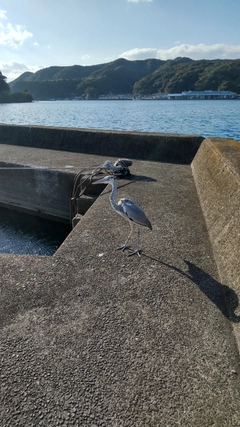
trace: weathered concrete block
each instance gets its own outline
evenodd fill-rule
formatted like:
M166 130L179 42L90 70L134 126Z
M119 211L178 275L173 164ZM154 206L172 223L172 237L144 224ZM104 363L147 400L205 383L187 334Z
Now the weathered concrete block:
M19 165L7 165L0 169L0 204L9 208L20 210L39 216L53 219L64 222L71 222L70 204L73 178L73 174L43 168L19 167Z
M192 169L200 201L205 218L211 242L222 283L234 289L240 297L240 264L239 260L240 246L240 144L234 140L215 138L211 138L203 141L192 163Z
M0 124L0 143L5 144L48 149L72 152L78 152L105 156L121 157L184 164L190 164L204 137L197 135L185 135L143 132L135 132L104 130L61 128L47 127L42 126L10 125Z

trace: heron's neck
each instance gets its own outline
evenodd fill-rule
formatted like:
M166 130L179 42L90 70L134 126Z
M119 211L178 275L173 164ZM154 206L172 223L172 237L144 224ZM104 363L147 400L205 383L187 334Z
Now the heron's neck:
M118 206L115 200L115 196L117 191L117 187L115 181L113 181L112 183L111 181L112 189L111 193L109 197L109 198L111 205L113 209L117 209Z

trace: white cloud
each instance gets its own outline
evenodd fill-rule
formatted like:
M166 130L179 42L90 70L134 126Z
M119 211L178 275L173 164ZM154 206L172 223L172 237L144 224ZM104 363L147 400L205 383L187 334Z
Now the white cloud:
M85 61L85 60L89 60L90 59L90 55L86 54L82 56L81 59Z
M136 48L125 52L120 55L121 58L124 58L128 60L138 60L152 58L157 58L157 49L151 48Z
M177 57L189 57L196 60L201 59L235 59L240 58L240 45L215 44L211 45L200 44L196 45L185 44L181 44L168 49L144 48L137 48L124 52L119 56L131 60L154 58L165 60L169 59L173 59Z
M2 45L10 47L15 48L15 49L22 45L25 40L33 36L33 34L26 30L24 25L14 25L14 26L10 23L1 22L7 20L6 11L0 10L0 41L0 45Z
M0 69L1 73L7 77L7 83L15 79L25 72L35 72L44 67L40 66L33 66L35 67L26 66L25 64L12 61L13 62L0 62Z
M0 10L0 19L7 19L6 14L7 12L3 10Z

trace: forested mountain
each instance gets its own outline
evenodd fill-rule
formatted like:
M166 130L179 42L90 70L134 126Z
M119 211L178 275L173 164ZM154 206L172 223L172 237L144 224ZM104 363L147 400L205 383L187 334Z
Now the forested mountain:
M79 97L85 99L96 99L99 95L111 93L132 93L135 82L145 76L153 73L164 61L154 59L150 59L142 61L128 61L124 59L119 59L109 63L90 66L77 66L77 65L66 67L51 67L40 70L35 73L25 73L15 80L10 83L11 90L17 91L26 89L33 94L34 99L50 99L52 98L59 99Z
M135 83L133 90L136 93L148 94L155 93L180 93L183 91L198 90L196 91L212 90L216 90L220 91L225 90L229 90L235 92L240 93L240 60L201 60L195 61L188 58L179 58L167 61L152 74L141 79Z
M229 90L240 94L240 59L234 60L200 60L196 61L189 58L179 58L165 61L154 59L131 61L122 58L109 63L90 66L81 66L77 65L65 67L55 66L42 69L35 73L25 73L9 84L12 91L21 91L26 90L30 92L36 100L61 99L78 97L84 99L98 99L100 95L115 94L128 94L179 93L183 91L194 90Z

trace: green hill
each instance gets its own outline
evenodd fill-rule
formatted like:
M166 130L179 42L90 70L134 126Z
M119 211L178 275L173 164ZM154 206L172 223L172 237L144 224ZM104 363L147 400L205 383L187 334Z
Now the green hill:
M165 61L154 59L131 61L122 58L108 63L91 66L83 66L77 65L65 67L55 66L42 69L35 73L25 73L9 84L11 91L20 92L26 90L32 94L34 99L41 100L73 98L78 97L84 99L98 99L99 95L116 94L144 94L181 92L191 90L229 90L240 93L240 59L234 60L200 60L196 61L189 58L179 58Z
M235 92L240 93L240 60L203 60L195 61L188 58L178 58L174 60L169 60L152 74L143 78L136 82L133 89L134 93L148 94L161 92L164 93L181 93L182 91L199 90L229 90Z
M14 93L10 91L10 87L6 82L7 77L3 75L1 71L0 72L0 103L17 103L28 102L32 102L33 99L31 94L26 90L25 90L21 92L14 92Z

